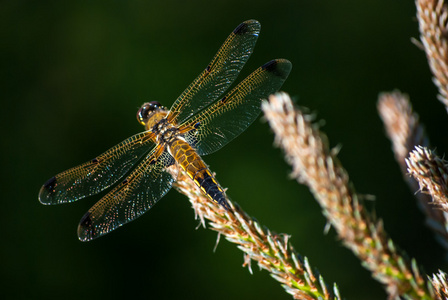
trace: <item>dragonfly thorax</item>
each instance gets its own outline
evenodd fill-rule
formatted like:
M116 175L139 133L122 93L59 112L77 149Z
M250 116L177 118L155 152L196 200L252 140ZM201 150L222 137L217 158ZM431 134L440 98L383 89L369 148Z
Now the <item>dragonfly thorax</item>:
M156 135L156 139L158 143L163 144L168 144L172 143L174 139L176 139L179 135L179 131L178 127L168 122L166 118L163 118L157 122L153 127L149 128L150 131Z

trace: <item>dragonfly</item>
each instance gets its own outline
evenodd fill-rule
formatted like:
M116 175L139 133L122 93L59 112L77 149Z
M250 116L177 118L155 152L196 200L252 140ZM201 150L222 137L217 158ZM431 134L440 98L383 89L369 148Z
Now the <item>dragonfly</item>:
M261 110L261 101L280 89L290 72L293 65L286 59L271 60L257 69L223 96L232 84L251 55L259 35L261 24L255 20L248 20L237 26L228 37L208 65L174 102L170 110L155 101L144 103L137 112L137 121L145 127L144 131L130 137L91 160L61 173L48 180L40 189L39 200L42 204L49 205L68 203L99 193L111 187L113 188L95 204L88 211L80 220L77 233L80 241L89 241L102 236L137 218L154 206L170 189L176 179L167 172L168 167L175 165L186 173L210 200L216 202L225 209L230 210L224 190L201 157L220 149L244 131L257 117Z

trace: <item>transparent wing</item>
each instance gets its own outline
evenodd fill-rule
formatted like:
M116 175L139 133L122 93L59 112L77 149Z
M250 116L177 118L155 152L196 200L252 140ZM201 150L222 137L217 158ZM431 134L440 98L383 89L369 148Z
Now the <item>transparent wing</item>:
M154 147L154 143L151 141L149 133L142 132L127 139L90 161L70 169L55 176L46 182L42 187L39 193L39 201L44 204L58 204L72 202L94 194L98 193L112 185L125 175L136 162Z
M239 84L224 97L181 125L181 128L185 126L192 128L197 128L188 132L185 136L186 140L195 147L199 155L205 155L218 150L244 131L257 117L261 110L261 100L266 98L271 94L279 90L291 71L292 65L288 60L282 59L272 60L256 70Z
M157 159L156 155L157 149L153 149L130 175L126 177L124 181L120 183L99 201L83 216L78 227L78 236L81 241L87 241L98 238L135 219L140 216L148 210L162 197L168 192L171 187L174 180L171 175L164 171L166 167L174 163L174 159L165 151Z
M254 20L250 20L240 24L229 36L223 44L215 56L206 68L187 88L177 99L174 103L170 111L168 118L169 121L173 121L179 124L217 99L222 93L226 91L236 78L253 51L253 49L257 40L261 26L259 22Z

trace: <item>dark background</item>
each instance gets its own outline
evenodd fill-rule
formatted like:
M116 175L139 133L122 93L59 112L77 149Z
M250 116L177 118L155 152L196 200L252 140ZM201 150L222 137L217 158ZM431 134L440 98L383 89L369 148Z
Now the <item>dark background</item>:
M261 21L262 29L255 51L242 73L241 78L272 58L288 58L293 64L293 70L283 89L295 97L299 105L308 107L327 123L322 129L328 134L332 146L343 145L339 156L359 193L376 195L376 201L367 203L368 208L382 218L392 239L431 274L439 268L446 269L443 251L423 224L423 219L400 173L376 110L377 95L396 88L410 94L414 107L425 124L433 145L443 155L448 144L443 135L447 130L447 116L443 105L436 100L437 91L432 83L424 52L411 43L411 37L419 37L414 1L367 0L363 1L113 1L40 2L4 0L0 5L1 58L1 223L2 233L0 270L2 293L10 298L119 299L132 295L137 298L166 299L292 299L266 272L253 265L254 276L242 267L243 254L223 238L214 254L216 233L202 228L195 230L198 223L187 199L173 190L147 214L113 233L94 242L84 243L77 240L76 227L81 217L100 197L93 197L68 205L47 207L38 203L37 194L42 184L55 174L92 158L142 129L135 119L136 110L144 101L157 100L169 107L174 100L206 65L230 32L242 21L253 18ZM383 289L337 239L333 230L324 236L325 220L309 191L288 177L290 170L279 149L273 147L273 136L266 122L257 120L248 130L222 150L205 158L232 199L271 230L292 234L291 242L298 252L309 258L311 265L319 270L329 284L336 282L345 299L387 299Z

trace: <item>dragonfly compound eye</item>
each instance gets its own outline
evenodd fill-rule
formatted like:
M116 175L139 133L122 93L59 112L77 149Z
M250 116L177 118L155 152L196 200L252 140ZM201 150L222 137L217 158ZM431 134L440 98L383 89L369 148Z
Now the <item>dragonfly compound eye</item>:
M151 113L162 107L160 103L156 101L154 101L150 102L144 103L138 111L137 114L137 119L140 124L145 125L148 120Z

